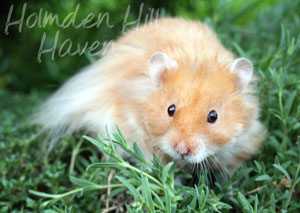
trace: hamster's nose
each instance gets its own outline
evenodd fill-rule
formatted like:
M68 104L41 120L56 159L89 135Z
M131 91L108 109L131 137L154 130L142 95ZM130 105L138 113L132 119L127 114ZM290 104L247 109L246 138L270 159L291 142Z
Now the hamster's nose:
M189 155L191 152L190 148L186 145L184 141L181 141L175 148L176 152L182 156L183 157Z

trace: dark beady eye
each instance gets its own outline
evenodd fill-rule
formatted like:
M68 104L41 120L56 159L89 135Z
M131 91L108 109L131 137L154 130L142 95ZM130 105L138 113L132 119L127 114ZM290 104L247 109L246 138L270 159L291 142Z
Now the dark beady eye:
M176 108L175 104L173 104L169 106L168 109L168 115L171 117L173 117L175 113L176 109Z
M216 119L217 121L218 116L217 112L215 110L211 110L208 115L207 118L207 122L210 123L215 123Z

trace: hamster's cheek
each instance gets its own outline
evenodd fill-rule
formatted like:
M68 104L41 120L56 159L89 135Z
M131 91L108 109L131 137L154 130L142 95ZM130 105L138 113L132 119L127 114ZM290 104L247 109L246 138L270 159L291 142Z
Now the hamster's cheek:
M167 132L170 127L170 124L171 120L168 116L167 109L167 104L163 97L159 94L153 94L143 105L142 109L141 110L142 119L144 120L144 125L147 133L151 135L153 138L157 138L161 137Z
M221 147L230 142L239 134L243 131L243 127L246 119L247 118L247 114L242 101L239 97L235 97L224 105L223 106L219 113L218 121L214 124L208 127L210 139L214 145Z
M212 127L210 127L209 134L209 138L212 146L216 146L221 147L230 141L231 141L233 133L230 129L232 129L231 128L230 124L222 123L220 122L219 124Z

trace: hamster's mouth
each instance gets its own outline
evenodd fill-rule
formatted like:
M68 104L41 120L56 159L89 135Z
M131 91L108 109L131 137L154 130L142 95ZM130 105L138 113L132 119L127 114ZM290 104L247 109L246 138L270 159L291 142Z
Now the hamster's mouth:
M200 153L195 154L183 155L185 156L181 155L180 155L179 159L186 161L193 164L197 164L207 160L208 159L212 156L213 156L213 153L204 153L206 154Z

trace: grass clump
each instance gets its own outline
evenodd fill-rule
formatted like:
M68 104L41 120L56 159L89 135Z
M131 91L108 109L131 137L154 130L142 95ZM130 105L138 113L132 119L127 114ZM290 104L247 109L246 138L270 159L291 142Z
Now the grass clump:
M85 194L86 192L92 190L99 191L106 189L110 191L106 195L106 201L116 199L113 206L109 208L109 201L105 209L123 209L125 205L129 212L143 212L147 210L149 212L184 212L187 210L193 212L205 210L208 211L215 211L222 212L221 209L231 209L231 206L221 201L219 197L215 194L213 190L206 186L204 175L198 185L186 186L175 184L175 177L189 177L189 175L184 173L178 169L174 168L173 161L164 166L159 158L155 155L151 164L147 162L136 144L131 149L119 130L117 133L113 134L113 139L107 139L109 145L100 137L96 140L92 138L85 136L84 137L107 155L110 158L104 162L100 162L91 164L87 167L87 171L92 170L93 176L97 177L97 175L106 172L114 175L102 184L97 183L97 180L89 180L72 177L70 179L78 188L63 194L48 194L34 191L30 191L32 194L51 199L44 202L42 205L47 205L72 194L79 193ZM117 148L121 148L137 161L135 167L120 157L116 151ZM123 199L119 200L122 195Z

